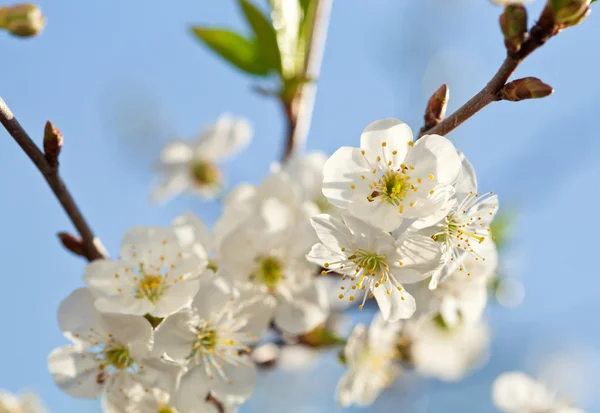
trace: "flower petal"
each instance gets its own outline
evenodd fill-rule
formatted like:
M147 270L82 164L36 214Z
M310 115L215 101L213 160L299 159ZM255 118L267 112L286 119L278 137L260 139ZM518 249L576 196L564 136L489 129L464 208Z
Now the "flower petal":
M159 159L161 163L166 165L179 164L190 162L192 159L194 152L190 144L190 143L182 141L174 141L167 143L160 153L160 157Z
M253 135L252 127L248 120L244 118L235 118L228 114L224 114L219 117L216 123L210 126L202 133L196 149L196 154L201 157L216 160L222 159L233 155L245 149L249 144Z
M210 381L209 385L211 390L218 399L222 399L227 403L232 403L239 404L244 402L250 397L254 390L256 383L257 373L256 366L251 362L249 356L240 357L240 362L236 365L226 362L221 366L226 379L216 374L214 380Z
M406 292L406 290L400 291L389 282L380 285L372 290L381 312L384 319L389 322L394 322L403 319L408 319L416 312L416 303L412 295Z
M408 153L405 163L414 167L414 171L411 175L422 178L424 183L431 181L435 183L450 185L456 181L459 175L461 168L461 160L453 144L447 138L437 135L425 135L417 141L412 149ZM430 174L433 175L433 179L428 178Z
M341 147L326 161L323 171L323 186L322 190L323 194L331 204L340 208L346 208L349 202L361 196L365 197L369 195L368 180L361 177L366 176L372 173L370 167L361 153L360 149L349 147Z
M492 396L495 405L500 409L510 413L516 413L526 411L550 411L554 403L554 397L545 387L528 376L520 372L509 372L503 374L496 379L493 385Z
M98 362L93 357L85 355L73 348L69 347L60 347L53 350L48 357L48 367L57 385L68 394L77 398L86 398L91 399L96 398L102 394L104 386L98 382L97 378L98 370Z
M196 336L193 331L191 325L193 318L191 311L184 311L172 315L163 320L155 330L153 354L160 355L164 353L171 358L175 360L183 360L190 355Z
M397 170L404 161L409 148L409 144L413 139L413 134L411 129L406 123L394 118L386 118L388 119L378 120L373 122L366 127L361 135L361 149L365 150L369 159L373 164L377 164L376 157L381 155L386 162L392 161L391 169ZM396 154L392 154L395 150Z
M278 295L278 304L275 313L275 324L285 332L294 335L302 334L310 331L316 327L325 320L329 312L329 308L325 291L323 290L322 285L315 282L311 282L303 289L294 291L290 291L290 300L283 295Z

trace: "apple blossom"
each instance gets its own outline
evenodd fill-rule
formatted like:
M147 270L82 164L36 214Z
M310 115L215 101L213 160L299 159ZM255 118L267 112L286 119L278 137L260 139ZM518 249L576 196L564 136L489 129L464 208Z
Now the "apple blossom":
M247 147L251 139L252 133L251 127L247 120L242 118L234 118L226 114L218 118L215 124L211 125L203 131L198 139L194 142L176 141L168 143L161 152L158 168L165 175L164 179L154 190L153 196L154 200L165 200L185 191L191 191L205 197L213 198L220 192L223 186L223 179L218 163L224 159L231 156Z
M32 393L28 393L19 395L13 394L5 390L0 389L0 413L45 413L46 410L36 395Z
M343 407L348 407L352 405L367 406L371 404L383 390L391 385L401 371L399 363L401 356L398 350L398 337L402 326L402 322L386 322L379 312L374 318L369 329L363 324L357 325L353 330L344 348L343 354L345 362L349 369L347 373L338 383L336 391L336 400Z
M358 292L364 291L365 295L359 309L363 306L368 296L375 297L384 318L389 321L410 318L416 310L415 299L404 289L402 283L414 283L422 280L424 275L434 270L439 266L441 255L439 247L431 238L410 232L405 232L395 239L390 234L348 214L343 215L343 221L322 213L312 218L312 224L321 242L315 245L307 256L308 260L325 268L323 274L334 272L341 274L341 279L347 282L341 288L340 299L348 296L350 301L354 301Z
M418 319L414 319L407 322L404 331L410 343L411 361L416 372L426 377L434 377L444 381L452 382L462 379L468 372L477 367L487 360L487 352L490 342L490 333L487 324L482 321L472 324L460 323L452 327L447 326L440 317L425 316Z
M181 311L165 319L155 330L155 354L162 354L185 367L185 371L179 380L178 390L173 396L173 401L183 413L190 411L195 405L202 404L209 392L213 393L221 400L237 403L245 401L252 393L256 379L256 369L247 354L249 350L248 345L257 339L250 334L245 329L249 315L239 311L235 293L217 276L207 274L202 280L201 288L190 308Z
M96 297L95 304L97 309L103 312L139 315L149 314L155 317L165 317L189 305L198 290L200 274L207 265L207 260L194 253L189 249L182 247L173 231L158 227L135 227L125 234L122 243L120 260L96 260L87 265L84 280Z
M234 232L224 239L221 246L221 254L222 262L220 266L225 277L236 287L247 304L248 311L252 311L255 315L250 322L251 326L250 330L257 334L266 329L271 320L284 332L295 335L308 332L326 320L329 310L325 291L315 279L317 268L306 260L305 255L314 242L314 232L309 225L292 226L273 232L268 230L271 226L260 217L256 217L247 221Z
M532 412L565 413L585 413L581 410L573 407L565 400L558 399L556 394L541 383L521 372L514 371L505 373L499 376L495 381L493 385L492 395L494 403L500 410L506 413L528 413Z
M411 129L405 123L393 118L376 121L367 126L361 136L360 148L344 147L337 150L326 162L324 167L323 193L330 203L340 208L346 209L353 215L385 231L392 231L401 226L405 219L422 219L436 213L439 209L444 208L453 190L452 185L458 177L460 170L460 159L452 143L444 137L436 135L426 135L414 142Z
M73 397L84 398L96 398L105 393L118 398L126 390L138 385L148 388L158 387L169 390L179 369L151 357L153 333L150 323L140 316L104 314L97 311L94 305L94 297L88 289L82 288L75 291L61 303L58 312L59 323L65 337L71 341L73 345L56 348L48 357L49 370L58 386Z

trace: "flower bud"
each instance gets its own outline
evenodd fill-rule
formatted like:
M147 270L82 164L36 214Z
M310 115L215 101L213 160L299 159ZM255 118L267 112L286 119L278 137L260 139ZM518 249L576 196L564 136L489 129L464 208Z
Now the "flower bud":
M33 4L26 3L12 6L8 6L0 8L0 28L5 29L15 36L24 37L34 36L40 33L43 28L45 23L45 19L39 7Z
M553 93L553 88L543 82L539 79L534 77L528 77L513 81L505 85L498 96L503 100L512 101L514 102L528 99L541 98L548 96Z
M444 119L449 99L449 90L447 85L443 84L431 97L428 102L425 114L425 123L428 127L432 127L438 124Z
M61 232L57 234L57 235L61 242L64 247L73 253L77 255L82 257L86 257L86 252L82 240L74 235L66 232Z
M58 162L58 158L62 148L63 142L63 137L61 132L49 121L47 121L44 131L44 135L43 144L45 156L47 161L52 165L56 165Z
M550 0L550 3L556 23L568 26L572 26L581 22L590 13L589 6L593 0Z
M527 12L524 6L520 4L510 4L506 6L504 13L500 17L500 24L504 37L507 50L512 53L518 52L527 35Z

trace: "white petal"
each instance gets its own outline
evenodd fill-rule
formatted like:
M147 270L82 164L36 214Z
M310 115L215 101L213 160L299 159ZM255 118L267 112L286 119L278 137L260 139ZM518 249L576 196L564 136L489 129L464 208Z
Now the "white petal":
M503 374L494 381L492 392L492 397L495 404L498 408L508 413L519 413L525 411L545 411L550 410L554 402L554 398L545 387L528 376L520 372L509 372Z
M422 178L424 183L429 181L429 175L432 174L434 178L432 182L443 184L453 184L457 179L461 169L461 161L455 147L447 138L437 135L425 135L418 140L408 154L405 163L414 166L414 171L411 175Z
M216 123L208 127L202 134L196 151L199 156L216 160L231 156L236 153L240 152L248 146L252 137L252 128L248 120L241 118L235 118L226 114L219 117Z
M457 195L459 202L466 196L470 193L477 193L477 179L475 171L472 165L468 160L464 154L460 151L459 156L461 160L461 171L458 179L454 185Z
M326 294L321 285L311 281L305 288L295 291L291 291L291 300L287 300L283 297L279 295L279 301L275 313L275 324L284 331L290 334L295 335L302 334L310 331L326 320L329 310Z
M239 315L243 317L247 317L247 323L244 327L244 331L248 333L258 341L263 334L269 327L274 317L277 300L270 294L265 294L262 289L251 283L238 283L236 286L240 293L238 301L239 311Z
M306 257L309 262L316 264L324 268L324 263L334 262L343 257L339 254L334 253L328 248L324 245L319 243L314 245L311 250Z
M98 334L106 335L106 328L105 323L101 315L96 309L94 305L94 297L90 290L85 288L81 288L76 290L61 302L58 309L58 321L63 334L77 345L84 348L96 346L96 339L88 337L90 328L94 329Z
M107 333L117 341L127 346L131 355L134 359L140 359L145 357L149 354L153 339L153 329L149 322L144 318L130 315L114 315L106 314L102 317L106 320Z
M413 283L421 281L430 276L432 272L437 270L444 263L440 244L435 241L431 238L409 231L404 234L396 241L397 253L398 259L391 263L390 268L394 276L399 282L406 283ZM398 264L402 261L402 265Z
M389 322L394 322L403 319L411 318L416 310L416 303L413 297L404 290L400 291L389 282L380 285L372 290L384 319Z
M130 291L131 283L126 273L130 268L132 263L123 261L114 261L103 259L93 261L86 266L83 279L94 294L97 295L116 294L119 288L126 291Z
M205 400L209 392L208 384L209 380L202 368L194 367L181 377L181 379L178 390L172 396L172 403L180 413L211 413L217 411Z
M397 347L398 338L403 326L403 321L390 322L385 320L382 313L378 312L374 317L369 327L368 338L370 351L375 350L384 353L392 351Z
M171 358L175 360L183 360L190 355L196 336L191 328L193 317L191 311L184 311L174 314L162 321L155 331L153 352L157 355L165 353Z
M363 324L359 324L355 326L350 335L343 350L344 351L344 355L349 366L353 366L357 364L360 360L368 344L369 335L367 327Z
M123 260L143 263L146 267L150 265L161 269L162 264L161 257L164 257L165 262L173 262L177 261L178 255L181 250L176 235L172 230L160 227L145 227L139 226L131 229L125 234L122 240L120 253Z
M366 407L373 403L383 389L378 383L371 378L368 372L360 369L351 369L340 381L336 389L336 401L343 407L348 407L354 404L361 407Z
M200 281L196 278L189 278L187 279L179 280L178 284L171 284L168 289L160 299L158 300L149 313L154 317L163 318L175 313L180 310L189 306L192 302L200 287Z
M331 204L340 208L346 208L349 202L361 196L365 197L369 194L368 181L361 178L361 176L367 176L371 173L371 169L362 155L360 149L349 147L341 147L326 161L323 171L323 186L322 190L323 194ZM354 189L350 186L354 184Z
M187 190L193 187L193 185L187 167L183 168L179 168L176 170L168 173L164 180L157 184L152 193L152 201L158 203L163 203L169 200Z
M48 368L58 386L64 391L70 395L77 398L96 398L102 393L104 386L97 382L98 366L94 358L90 356L86 356L74 349L69 347L60 347L53 350L48 357Z
M316 232L318 237L323 244L337 253L342 254L341 248L346 248L351 245L352 239L352 234L343 221L326 214L321 214L311 218L311 222L312 226Z
M209 385L211 390L218 399L223 399L225 402L239 404L245 402L251 395L255 387L257 374L256 367L250 360L249 356L241 357L240 365L235 365L225 362L222 367L224 373L227 379L225 381L220 375L215 375L215 379L210 381Z
M180 141L174 141L165 145L160 154L160 163L168 165L175 164L179 164L186 163L191 161L193 156L193 150L191 146L188 142Z
M201 219L191 212L187 212L173 219L173 229L180 243L184 247L192 247L197 255L204 259L208 259L208 253L216 250L216 246L213 238L207 227Z
M348 206L348 211L356 217L386 232L390 232L401 226L405 218L409 218L409 215L404 213L401 214L398 207L386 202L381 202L377 200L373 201L369 201L367 197L360 197L352 201Z
M413 139L412 129L406 123L394 118L389 118L387 119L374 121L366 127L361 135L361 149L365 150L369 156L373 158L371 162L376 163L375 157L384 153L385 159L392 162L392 169L397 170L405 158L408 150L408 145ZM396 151L396 155L391 154ZM385 146L381 145L385 142Z

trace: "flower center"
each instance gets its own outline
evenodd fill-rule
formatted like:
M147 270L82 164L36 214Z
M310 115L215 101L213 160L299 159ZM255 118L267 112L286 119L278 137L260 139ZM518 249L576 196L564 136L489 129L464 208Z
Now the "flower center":
M140 279L134 291L135 297L139 299L146 299L153 304L157 302L164 293L168 287L168 286L164 281L163 275L147 275L143 270L139 271L144 275Z
M209 259L207 264L207 268L211 270L216 273L218 269L218 263L217 261L213 259Z
M175 413L175 411L168 406L161 406L159 409L158 413Z
M121 344L115 344L111 345L108 345L104 351L104 359L107 365L113 366L115 368L119 370L125 369L133 365L133 361L130 356L127 347Z
M393 205L398 206L404 198L409 190L414 187L410 184L410 177L403 172L388 170L379 180L374 187L374 191L368 199L372 201L375 197L381 197L380 199Z
M263 284L270 288L275 288L279 283L279 282L285 278L284 271L284 267L280 260L274 257L270 256L266 256L261 258L255 273L257 278L256 277L256 282Z
M193 345L193 352L196 353L200 352L203 353L209 353L213 352L216 346L217 342L217 338L216 329L212 328L208 326L200 326L196 328L196 339Z
M193 180L199 186L211 186L218 185L221 177L219 169L213 164L209 162L202 160L197 160L192 163L190 172Z

